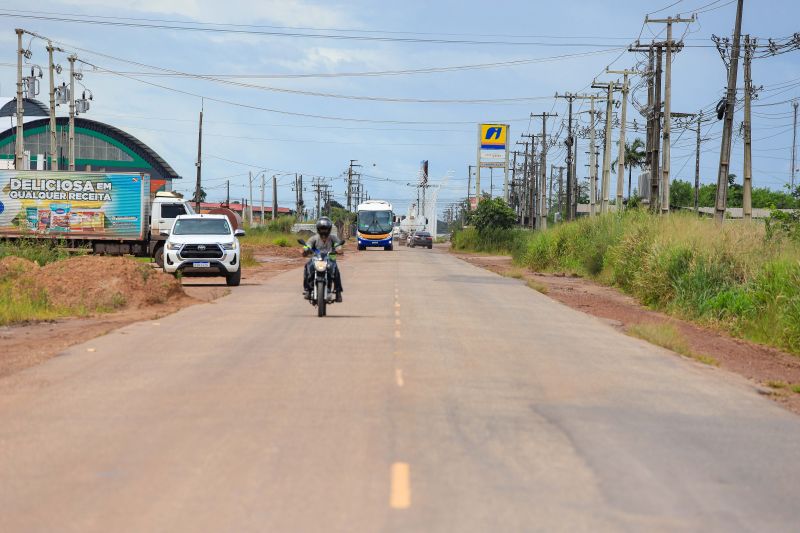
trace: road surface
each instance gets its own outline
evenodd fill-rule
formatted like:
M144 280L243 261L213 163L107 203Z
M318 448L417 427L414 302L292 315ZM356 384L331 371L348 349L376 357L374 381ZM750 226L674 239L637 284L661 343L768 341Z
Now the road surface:
M797 531L800 525L800 419L757 394L748 382L622 335L607 324L555 302L512 279L503 278L436 251L404 249L351 254L343 264L346 303L330 307L329 317L321 320L300 297L300 270L284 273L260 285L243 285L227 297L156 320L135 324L66 351L64 355L0 381L0 531L187 531Z

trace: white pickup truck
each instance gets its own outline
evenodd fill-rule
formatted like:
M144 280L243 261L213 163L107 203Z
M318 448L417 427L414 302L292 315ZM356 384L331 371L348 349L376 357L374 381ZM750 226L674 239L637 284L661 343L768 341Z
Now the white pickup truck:
M244 230L233 228L226 215L194 214L177 216L170 232L163 233L167 238L164 248L164 271L170 274L188 276L224 276L228 286L239 286L241 279L241 249L238 237L244 236Z

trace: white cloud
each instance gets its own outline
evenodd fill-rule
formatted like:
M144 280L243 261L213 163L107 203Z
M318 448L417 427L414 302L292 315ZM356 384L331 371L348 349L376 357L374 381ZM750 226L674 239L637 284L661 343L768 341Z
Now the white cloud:
M263 0L256 2L249 0L230 0L223 2L212 0L130 0L123 2L111 2L104 0L64 0L63 5L90 8L102 8L103 13L110 9L120 9L130 12L179 16L202 22L258 24L270 23L289 26L336 27L352 27L355 23L341 6L316 4L302 0Z

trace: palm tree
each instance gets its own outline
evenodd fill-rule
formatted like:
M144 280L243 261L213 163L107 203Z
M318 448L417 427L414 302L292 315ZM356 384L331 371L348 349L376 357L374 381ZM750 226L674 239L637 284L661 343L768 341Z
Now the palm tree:
M635 167L642 168L645 164L647 155L645 149L645 144L640 138L636 138L632 143L625 143L625 160L624 165L628 170L628 201L631 197L632 183L632 169ZM611 166L612 172L615 172L618 165L618 159L615 159Z

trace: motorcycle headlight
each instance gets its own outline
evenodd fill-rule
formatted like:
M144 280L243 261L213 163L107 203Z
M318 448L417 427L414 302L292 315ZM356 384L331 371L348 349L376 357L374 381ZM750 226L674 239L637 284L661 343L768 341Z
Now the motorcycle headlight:
M225 243L221 243L222 248L225 250L234 250L236 247L236 242L234 241L235 242Z
M183 245L180 243L173 242L169 242L165 245L168 250L180 250Z
M322 260L315 260L314 263L315 270L318 272L323 272L327 270L327 262Z

